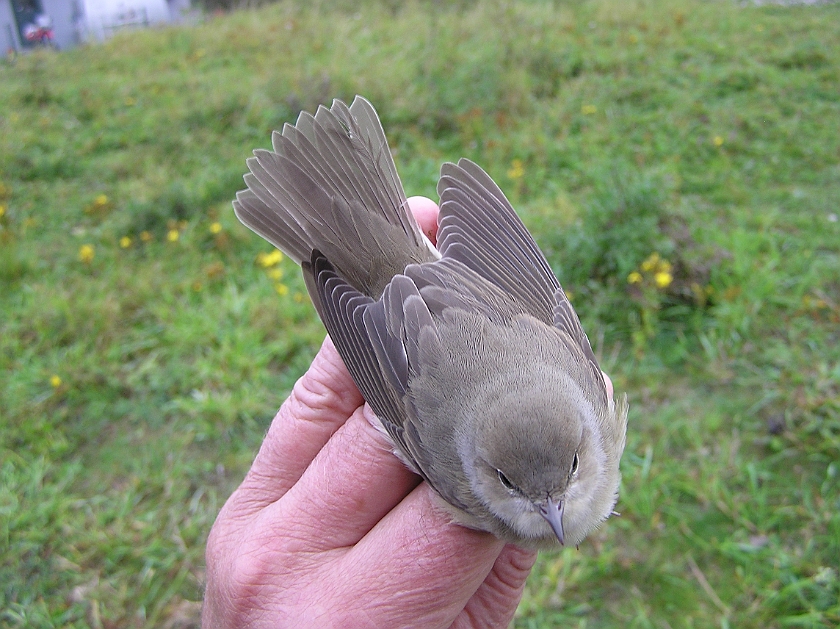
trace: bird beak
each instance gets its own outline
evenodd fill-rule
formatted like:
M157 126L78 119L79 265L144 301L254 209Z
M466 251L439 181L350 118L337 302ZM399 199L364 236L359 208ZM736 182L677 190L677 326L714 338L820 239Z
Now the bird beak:
M539 507L539 512L549 524L554 532L561 545L564 545L564 533L562 520L564 512L564 503L562 500L555 502L549 497L547 502Z

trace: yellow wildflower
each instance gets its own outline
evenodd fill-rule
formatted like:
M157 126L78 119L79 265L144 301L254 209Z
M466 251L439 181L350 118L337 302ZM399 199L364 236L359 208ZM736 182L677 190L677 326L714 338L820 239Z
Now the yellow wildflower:
M132 239L128 236L122 236L124 237L120 238L119 243L121 248L125 249L130 247L132 243Z
M57 388L61 386L62 382L62 380L59 376L55 374L51 376L49 380L50 384L53 388Z
M652 271L657 268L660 261L660 255L656 252L654 252L642 263L641 268L643 271L648 272Z
M642 279L642 275L636 271L632 271L628 276L626 281L630 284L636 284L641 283Z
M522 161L518 159L514 159L511 163L511 168L507 172L508 176L512 179L521 179L524 175L524 166Z
M658 287L663 289L668 287L671 283L673 279L672 275L668 272L660 271L655 274L654 279L657 286Z
M284 273L281 268L275 268L268 271L267 274L272 280L278 281L283 278Z
M140 237L141 241L146 242L150 242L153 238L152 234L148 231L143 230L140 234Z
M278 283L275 287L277 292L279 295L284 296L288 294L289 290L288 286L282 283Z
M275 249L269 253L262 253L258 254L257 261L263 268L269 268L278 264L282 261L283 255L280 251Z
M719 135L715 135L713 139L713 144L717 147L719 147L723 145L724 141L723 137Z
M95 253L92 245L88 244L84 244L80 247L78 256L80 261L86 264L90 263L94 258Z
M170 242L177 242L179 239L179 231L176 229L170 229L167 234L167 240Z
M210 233L215 234L219 234L222 230L222 225L218 222L214 222L210 225L209 229Z
M304 295L301 291L296 291L293 297L295 302L300 303L304 302Z
M4 216L6 211L6 209L4 205L0 205L0 218Z
M584 115L591 115L596 113L597 112L597 108L595 105L591 104L582 105L581 112Z
M94 201L95 205L100 206L104 206L108 204L108 199L107 195L103 194L99 194L95 199Z

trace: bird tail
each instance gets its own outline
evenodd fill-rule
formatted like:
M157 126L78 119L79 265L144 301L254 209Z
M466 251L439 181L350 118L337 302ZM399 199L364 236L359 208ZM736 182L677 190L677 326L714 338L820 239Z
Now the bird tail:
M251 172L243 176L248 189L237 193L233 206L239 220L300 264L308 265L313 251L319 251L348 282L362 292L377 298L393 275L403 272L407 264L427 261L437 256L408 209L405 194L397 172L377 113L367 99L357 96L350 107L336 99L329 109L320 105L315 116L302 111L295 125L285 124L282 131L272 134L273 151L259 149L246 161Z

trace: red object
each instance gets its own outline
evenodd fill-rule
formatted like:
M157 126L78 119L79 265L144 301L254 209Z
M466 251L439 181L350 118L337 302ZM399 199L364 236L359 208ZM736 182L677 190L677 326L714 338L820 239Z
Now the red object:
M36 26L35 24L29 24L24 29L24 36L27 41L38 44L47 46L51 46L53 42L53 31L51 27Z

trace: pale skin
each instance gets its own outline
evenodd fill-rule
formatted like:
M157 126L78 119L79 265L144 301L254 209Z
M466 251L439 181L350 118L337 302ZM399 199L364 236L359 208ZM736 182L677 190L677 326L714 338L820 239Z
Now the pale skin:
M202 617L203 628L360 627L487 628L508 627L537 554L497 540L494 536L455 525L436 500L432 490L398 460L386 436L376 428L376 418L359 393L329 337L275 417L251 469L221 511L211 531L206 550L206 591ZM408 203L425 234L435 241L438 207L432 200L413 196ZM608 391L612 397L612 384L605 374Z

